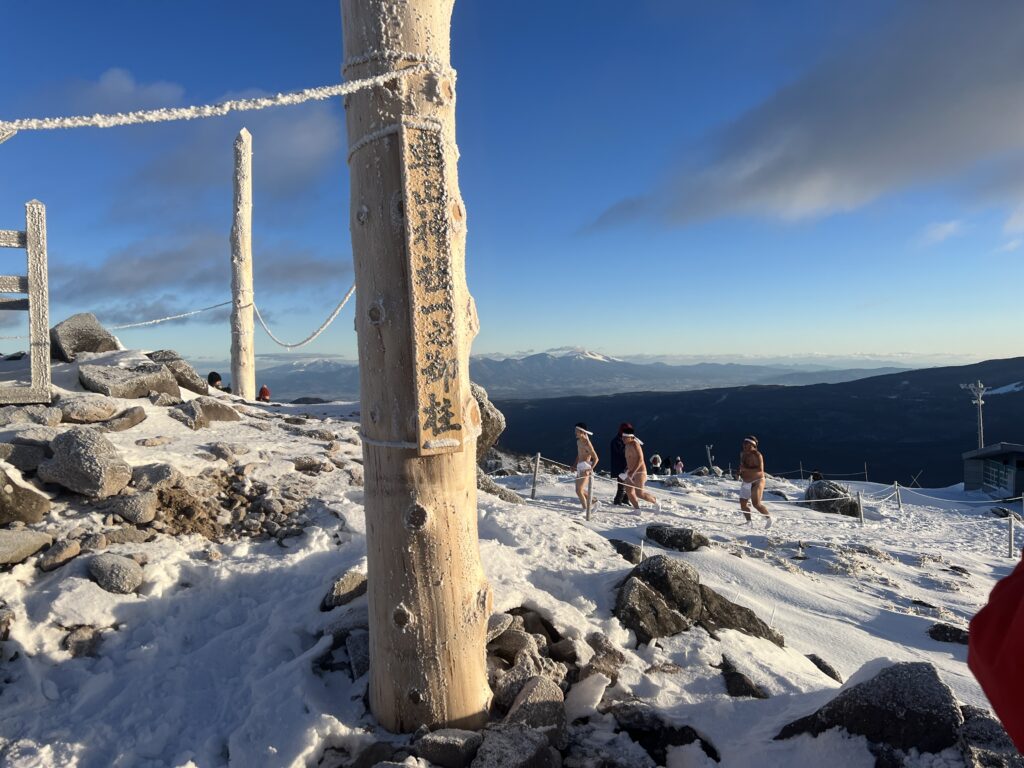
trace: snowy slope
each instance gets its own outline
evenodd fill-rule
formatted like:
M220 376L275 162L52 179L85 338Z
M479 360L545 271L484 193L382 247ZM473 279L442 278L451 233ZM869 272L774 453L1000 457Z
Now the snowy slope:
M1006 522L992 517L980 498L955 489L922 492L937 498L905 495L902 513L889 501L868 501L866 525L767 498L778 520L771 531L739 527L735 483L713 478L688 478L686 487L663 491L663 508L633 512L605 504L585 522L568 480L543 474L537 500L518 507L481 494L479 510L482 556L499 611L526 605L543 613L566 637L582 639L594 629L604 632L628 657L618 683L604 692L605 700L639 697L710 737L727 765L873 766L864 738L837 734L772 741L780 726L817 708L839 688L803 656L817 652L846 676L870 676L882 659L930 661L962 702L988 706L965 664L966 647L935 642L924 632L936 618L963 626L1014 562L1006 557ZM353 682L345 671L324 671L316 662L329 652L332 636L325 630L361 604L321 613L319 605L334 578L366 558L361 490L344 471L297 477L291 458L327 452L323 439L301 434L307 427L333 430L346 456L359 456L355 403L254 408L240 421L193 433L146 401L131 401L145 406L150 417L138 427L111 437L132 465L164 460L193 475L215 464L205 447L215 440L249 445L251 452L240 459L256 465L253 477L281 487L300 482L308 521L302 536L282 540L209 541L199 536L160 536L148 543L114 545L110 551L140 555L146 560L144 585L137 595L112 595L88 580L86 554L50 574L39 571L34 558L0 575L0 595L16 613L10 640L0 646L0 763L6 766L314 766L328 750L353 753L382 737L363 707L366 676ZM726 630L718 643L697 629L635 649L635 641L611 614L616 586L631 568L607 543L609 537L639 542L650 522L685 524L708 534L714 546L679 556L697 568L704 582L754 611L786 636L786 648ZM57 535L104 529L103 516L83 503L61 503L41 528ZM772 697L764 701L728 698L715 668L723 650ZM104 628L97 657L73 658L61 645L70 628L84 624ZM611 716L594 714L583 736L613 751L628 748L613 732ZM669 766L706 764L699 750L683 746L670 755ZM67 389L76 388L75 366L57 366L54 380ZM919 765L962 765L958 755L922 756ZM795 499L801 490L791 482L773 481L768 488ZM312 415L307 426L287 428L280 416ZM508 487L528 490L529 476L501 478ZM139 446L139 438L170 437L163 447ZM868 496L882 498L885 487L857 484ZM599 481L597 495L611 496L606 481Z

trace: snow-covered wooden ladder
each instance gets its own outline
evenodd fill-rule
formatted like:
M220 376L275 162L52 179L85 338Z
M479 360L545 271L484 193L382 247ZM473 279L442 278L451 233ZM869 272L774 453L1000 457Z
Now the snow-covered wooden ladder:
M28 311L29 315L29 333L31 382L29 387L14 385L0 385L0 404L31 403L51 403L50 342L48 312L48 285L45 206L39 200L26 203L26 226L24 231L12 230L0 230L0 248L24 249L27 253L27 275L0 275L0 310ZM22 294L26 298L12 298L4 294Z

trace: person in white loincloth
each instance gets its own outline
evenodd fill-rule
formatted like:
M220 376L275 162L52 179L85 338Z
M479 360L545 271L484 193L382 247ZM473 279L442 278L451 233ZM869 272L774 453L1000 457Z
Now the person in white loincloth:
M766 517L765 528L770 528L773 522L767 507L762 503L762 498L765 482L764 462L763 455L759 452L757 437L749 436L743 440L739 472L741 483L739 498L741 508L747 522L752 524L751 505Z
M593 433L587 430L586 423L576 423L575 434L577 446L577 452L575 464L576 474L575 486L577 495L585 511L590 505L590 499L585 490L590 476L598 464L599 458L590 439Z

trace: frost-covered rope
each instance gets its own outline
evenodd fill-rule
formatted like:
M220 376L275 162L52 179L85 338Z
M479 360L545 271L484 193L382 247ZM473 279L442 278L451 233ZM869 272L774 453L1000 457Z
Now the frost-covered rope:
M404 69L390 71L376 76L335 85L316 87L288 93L279 93L273 96L225 101L218 104L136 111L124 113L21 119L10 121L0 121L0 143L19 131L50 130L92 127L101 128L207 118L226 115L231 112L260 110L272 107L295 105L315 100L324 100L357 92L364 89L381 85L429 69L429 63L419 63Z
M288 343L281 340L272 332L263 318L257 305L253 304L256 317L262 328L273 341L280 346L287 349L295 349L309 344L323 333L337 317L355 292L356 287L354 283L341 301L320 327L300 342L294 343Z
M1021 500L1023 496L1019 496L1007 499L995 499L982 501L978 500L960 500L950 499L928 495L907 487L900 487L904 493L910 493L918 496L943 502L955 505L973 504L980 505L995 505L1017 501Z
M155 325L196 315L232 304L232 300L191 311L141 322L110 326L109 330L122 330Z

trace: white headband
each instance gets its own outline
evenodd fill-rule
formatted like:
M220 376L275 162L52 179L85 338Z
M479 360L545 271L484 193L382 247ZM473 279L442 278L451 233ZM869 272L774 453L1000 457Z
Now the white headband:
M594 433L585 429L580 427L576 427L575 429L580 432L582 432L587 435L592 437Z
M639 439L636 435L627 435L629 434L623 436L628 437L632 437L635 441L636 443L640 445L644 445L643 441Z

